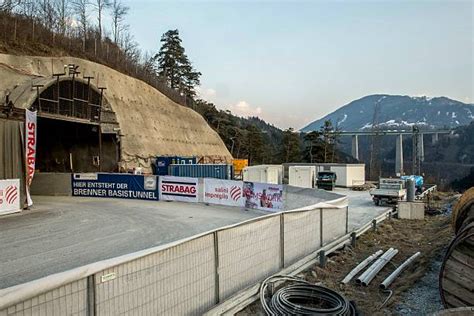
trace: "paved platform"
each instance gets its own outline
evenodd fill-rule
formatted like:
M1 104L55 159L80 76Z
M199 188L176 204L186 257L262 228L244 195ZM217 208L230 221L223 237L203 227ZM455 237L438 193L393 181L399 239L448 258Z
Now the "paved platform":
M349 231L356 229L364 225L369 222L373 219L386 211L391 209L391 207L383 206L375 206L370 195L368 191L354 191L347 189L341 188L337 188L333 192L344 195L348 196L349 206Z
M119 199L34 196L35 206L32 210L0 218L0 288L4 288L91 263L167 243L220 227L239 222L266 214L258 211L247 211L236 208L176 202L161 202Z
M33 210L14 215L0 217L0 288L5 288L83 265L137 251L166 243L224 226L267 214L259 211L247 211L236 208L220 206L207 206L203 204L96 198L34 196L35 206ZM376 207L370 199L368 192L357 192L338 188L335 193L349 196L349 229L360 227L388 209L385 207ZM327 196L338 197L328 193Z

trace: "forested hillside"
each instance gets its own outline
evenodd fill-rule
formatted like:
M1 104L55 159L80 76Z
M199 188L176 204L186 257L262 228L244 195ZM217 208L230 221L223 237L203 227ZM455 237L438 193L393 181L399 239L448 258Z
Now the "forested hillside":
M161 36L160 49L157 53L143 53L129 30L127 19L129 8L119 0L47 0L43 1L25 0L9 0L0 3L0 52L21 55L57 56L67 55L82 58L106 65L128 75L143 80L160 91L175 102L194 109L204 117L211 127L217 131L235 158L248 158L251 164L309 161L337 161L343 157L337 149L337 140L329 138L318 132L306 137L290 129L284 131L256 117L243 118L234 115L229 111L219 110L217 106L204 100L200 100L195 91L200 83L201 72L194 68L184 48L178 30L170 30ZM107 18L112 21L112 27L106 27L104 22ZM4 96L0 96L1 104L4 100Z

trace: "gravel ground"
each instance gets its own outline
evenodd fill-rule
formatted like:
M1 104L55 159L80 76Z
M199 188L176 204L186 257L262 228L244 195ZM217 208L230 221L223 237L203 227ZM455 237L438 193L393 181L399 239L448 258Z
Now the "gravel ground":
M316 264L298 276L314 283L320 282L324 285L337 291L348 299L355 301L361 315L429 315L442 308L439 297L437 276L443 252L452 237L452 230L449 224L449 217L443 216L432 216L421 220L406 220L394 219L384 222L376 232L369 231L360 237L355 248L346 247L346 249L338 251L331 255L325 268L321 268ZM368 287L357 286L354 281L346 285L339 284L345 275L369 255L380 249L386 250L391 247L397 248L399 252L377 275ZM379 291L378 286L392 271L416 251L422 252L418 260L400 275L391 286L394 294L384 307L380 307L387 296ZM263 315L259 300L237 314L242 316L253 315Z
M442 263L444 253L447 249L443 249L433 260L431 264L428 268L427 272L415 285L399 298L399 303L394 306L394 310L401 315L421 315L432 314L444 308L441 301L438 288L438 278Z

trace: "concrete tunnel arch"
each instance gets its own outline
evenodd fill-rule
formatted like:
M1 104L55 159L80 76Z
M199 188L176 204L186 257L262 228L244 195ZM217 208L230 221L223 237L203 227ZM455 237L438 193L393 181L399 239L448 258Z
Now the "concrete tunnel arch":
M34 79L29 83L22 86L17 86L11 94L16 106L38 111L37 154L36 168L41 172L93 172L104 171L108 172L117 171L120 158L120 140L118 132L120 128L111 105L101 90L89 80L72 76L55 77Z

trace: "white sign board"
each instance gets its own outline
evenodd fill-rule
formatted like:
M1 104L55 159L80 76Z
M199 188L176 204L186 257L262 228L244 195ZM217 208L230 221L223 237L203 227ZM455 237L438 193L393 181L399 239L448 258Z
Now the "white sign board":
M262 210L275 212L283 209L283 185L274 184L251 182L244 182L245 208L253 208Z
M10 180L0 180L0 215L16 212L20 212L20 183L19 179L12 179Z
M35 172L36 152L37 128L37 112L30 111L27 109L25 109L25 129L26 137L25 148L26 158L27 172L26 179L27 185L26 184L27 201L29 207L33 204L29 191Z
M180 177L167 176L159 177L159 190L160 200L171 201L198 202L199 196L199 191L198 178Z
M239 207L244 207L245 203L245 200L243 196L243 181L222 180L218 179L204 178L204 195L203 200L205 203L225 205Z

